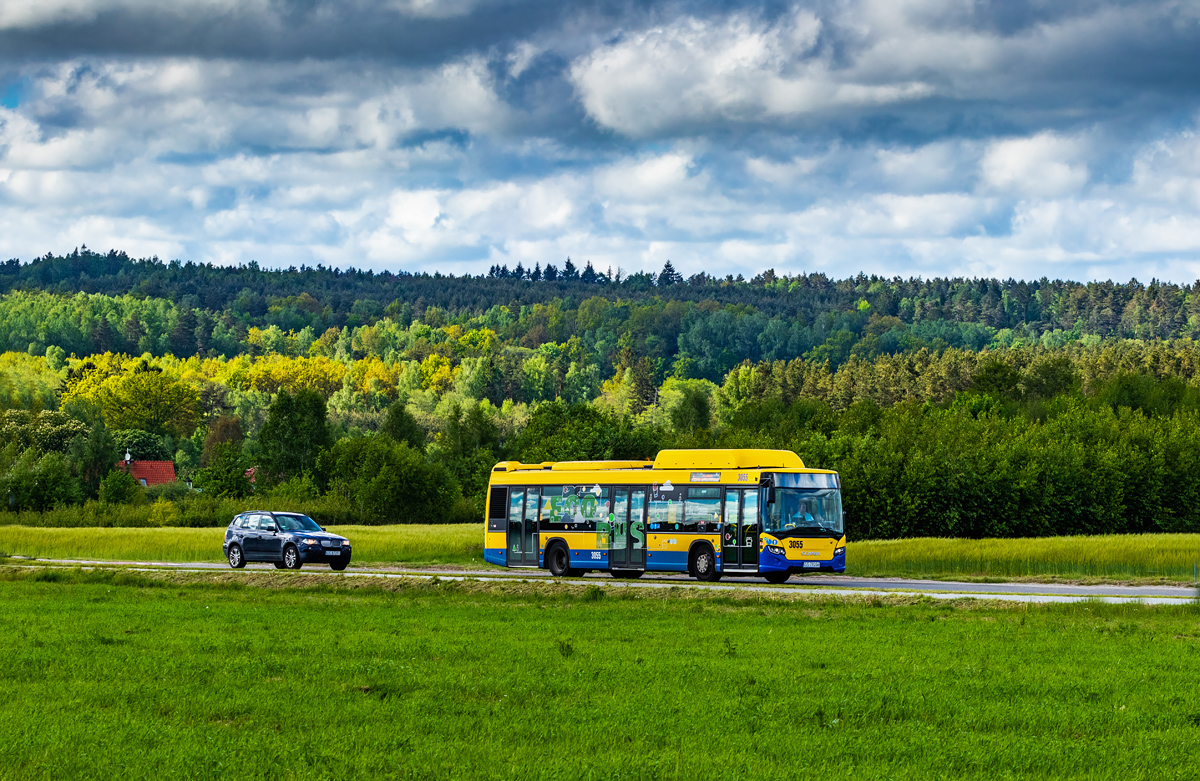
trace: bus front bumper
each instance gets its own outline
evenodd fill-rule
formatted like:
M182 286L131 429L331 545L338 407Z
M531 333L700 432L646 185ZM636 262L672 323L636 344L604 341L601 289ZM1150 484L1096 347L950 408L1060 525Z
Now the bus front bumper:
M826 572L843 573L845 569L845 552L828 559L800 560L792 559L776 554L764 549L760 551L759 566L759 573L778 572L788 571L793 574L799 574L819 572Z

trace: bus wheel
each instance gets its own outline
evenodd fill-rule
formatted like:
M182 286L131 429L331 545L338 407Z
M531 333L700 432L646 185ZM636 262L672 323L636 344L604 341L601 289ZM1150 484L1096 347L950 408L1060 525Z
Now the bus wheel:
M565 545L559 543L552 546L545 556L548 568L551 574L556 577L561 577L573 575L569 559L569 551Z
M769 584L783 584L791 577L789 572L783 571L785 572L777 572L765 573L764 577Z
M691 576L701 581L712 582L719 580L721 576L717 569L715 555L711 548L704 546L696 550L692 555L689 569Z

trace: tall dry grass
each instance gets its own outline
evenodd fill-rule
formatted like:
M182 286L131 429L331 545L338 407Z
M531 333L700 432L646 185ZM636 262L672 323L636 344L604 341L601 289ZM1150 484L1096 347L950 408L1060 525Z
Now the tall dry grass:
M150 561L171 562L222 561L223 528L55 528L0 525L0 553L40 558L118 561ZM358 526L330 526L328 530L348 537L354 544L354 562L426 564L450 563L483 565L482 527L478 525L451 524L447 525Z
M936 538L852 542L847 549L847 573L862 576L940 577L950 575L996 577L1042 576L1121 578L1159 577L1191 581L1200 558L1200 534L1149 534L971 540Z

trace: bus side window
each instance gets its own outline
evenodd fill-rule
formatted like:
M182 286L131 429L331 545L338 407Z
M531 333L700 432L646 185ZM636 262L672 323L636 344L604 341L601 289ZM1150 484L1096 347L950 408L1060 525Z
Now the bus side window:
M543 486L542 490L540 510L540 529L547 531L556 531L571 530L569 519L564 519L564 512L565 504L563 500L563 486Z
M508 494L508 488L504 486L492 486L490 490L488 521L488 531L506 531Z
M684 513L684 518L682 532L713 533L717 531L720 520L720 512L721 490L719 486L709 487L688 487L687 492L687 497Z
M676 490L675 496L665 492L655 492L649 501L647 522L649 531L656 532L678 531L680 529L681 511L680 491Z
M509 487L509 496L508 519L509 524L519 524L523 522L523 513L525 492L523 487L514 487Z

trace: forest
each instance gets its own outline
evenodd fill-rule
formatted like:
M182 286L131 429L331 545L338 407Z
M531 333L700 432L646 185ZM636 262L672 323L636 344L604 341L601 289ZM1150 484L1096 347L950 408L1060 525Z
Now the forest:
M314 268L215 267L83 250L0 267L0 522L39 525L225 525L229 508L252 500L301 508L330 523L474 522L480 519L488 472L497 461L651 457L668 447L776 447L794 450L810 465L841 471L851 538L1026 536L1200 530L1200 281L1192 285L971 279L829 278L821 275L682 278L668 262L659 274L624 274L573 262L460 277ZM174 460L179 482L144 490L113 465L126 451L136 459Z

